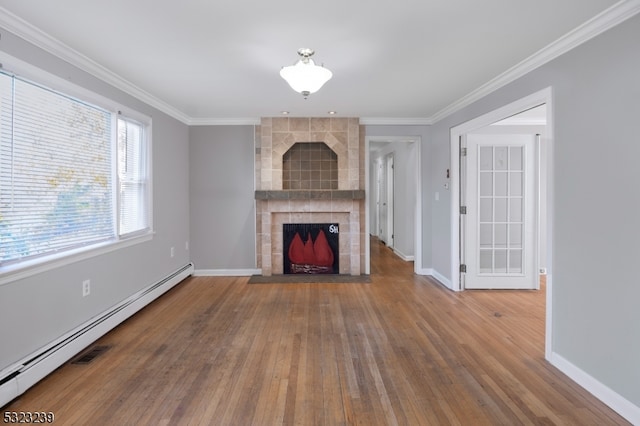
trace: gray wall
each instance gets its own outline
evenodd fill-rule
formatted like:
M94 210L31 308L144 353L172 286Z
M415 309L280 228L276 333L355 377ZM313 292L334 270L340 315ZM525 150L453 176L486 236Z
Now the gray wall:
M393 142L376 152L371 154L369 162L374 162L393 152L394 159L394 197L393 201L394 215L394 242L393 249L403 256L408 257L414 257L415 229L416 189L417 171L415 165L415 157L417 153L416 143L398 142ZM375 200L375 174L370 176L371 184L369 190L371 199ZM376 215L375 206L370 211L370 221L372 225ZM375 229L370 227L371 234L376 234Z
M640 233L636 215L640 208L640 167L636 166L640 153L640 83L640 58L637 43L640 38L640 15L628 21L429 127L425 126L367 126L366 135L385 136L422 135L423 245L423 265L451 279L450 191L443 190L450 162L449 133L450 128L552 85L554 96L553 199L550 207L554 232L552 274L553 288L553 351L636 405L640 407L640 338L640 288L634 267ZM86 260L19 281L0 286L0 370L179 267L193 258L198 268L254 268L253 214L253 128L192 128L190 133L186 126L3 31L0 49L153 117L154 199L155 234L153 241ZM230 250L219 253L210 241L192 241L190 254L185 250L190 218L193 239L219 225L223 232L214 239L236 241ZM81 298L81 280L92 279L92 295ZM176 246L176 257L169 258L169 246ZM222 188L221 181L231 184L236 191ZM436 190L440 193L440 201L433 201ZM195 162L189 175L189 159Z
M553 231L551 276L553 284L553 351L635 405L640 407L640 310L638 306L640 291L637 274L632 265L636 265L640 238L637 214L640 209L640 168L637 163L640 156L640 49L640 14L432 126L432 177L435 187L441 187L449 159L449 129L471 119L550 86L553 90L554 125L553 158L554 194L551 206ZM451 265L450 200L441 198L441 202L433 204L433 245L433 268L449 278ZM426 199L434 195L425 190Z
M433 178L431 171L433 159L432 158L431 131L430 126L401 126L367 125L365 128L365 135L370 138L399 137L408 136L412 137L417 136L421 138L421 162L422 170L420 170L422 191L422 216L421 220L422 228L422 269L428 269L432 268L432 249L431 241L433 237L432 228L432 206L434 194ZM396 222L402 218L394 218ZM374 214L374 210L369 213ZM374 177L370 174L370 178Z
M198 126L190 128L190 166L191 240L191 254L196 270L244 270L256 268L255 208L254 195L254 126Z
M189 162L187 126L31 45L5 31L1 31L0 50L152 117L153 121L153 205L155 234L152 241L128 247L9 283L0 286L0 370L10 365L83 323L188 263L190 259L185 244L189 237L189 185L188 174ZM83 299L80 286L84 279L91 279L91 294ZM176 249L175 257L170 257L170 246Z

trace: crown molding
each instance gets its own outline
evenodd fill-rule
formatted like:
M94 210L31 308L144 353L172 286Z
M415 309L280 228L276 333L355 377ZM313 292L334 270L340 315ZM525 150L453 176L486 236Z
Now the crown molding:
M622 0L612 6L563 36L501 74L430 117L431 122L435 123L456 112L532 71L626 20L640 12L640 0Z
M72 48L47 34L38 28L0 6L0 26L28 42L59 58L124 92L140 100L182 122L187 124L190 118L180 110L154 96Z
M456 112L530 72L631 17L640 12L640 0L621 0L606 10L488 82L431 116L424 118L384 118L366 117L360 118L360 123L366 125L431 125ZM188 125L252 125L259 124L259 118L193 118L171 105L147 92L65 44L53 38L41 30L1 7L0 8L0 26L32 44L136 98Z
M260 125L260 118L190 118L186 124L193 126L207 126L230 125Z
M413 125L429 125L433 124L432 119L428 118L394 118L390 117L386 118L366 117L361 117L359 121L361 125L402 125L406 126Z

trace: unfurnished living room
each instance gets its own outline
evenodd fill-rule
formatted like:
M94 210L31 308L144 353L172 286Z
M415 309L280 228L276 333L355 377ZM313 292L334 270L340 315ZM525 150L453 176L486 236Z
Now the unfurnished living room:
M612 425L640 424L640 287L633 269L638 253L640 94L640 0L445 1L399 2L298 2L112 1L108 2L0 0L0 413L3 423L270 425L495 425L499 424Z

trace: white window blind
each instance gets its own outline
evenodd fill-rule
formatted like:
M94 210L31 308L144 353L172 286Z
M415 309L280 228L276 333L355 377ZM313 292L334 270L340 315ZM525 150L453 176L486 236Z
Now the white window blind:
M120 236L149 230L150 224L148 202L148 180L146 146L144 134L145 129L143 125L134 121L120 118L118 122L118 172L120 199L120 211L119 230Z
M0 273L2 266L104 242L110 242L151 231L151 225L148 126L125 116L84 102L23 79L0 71Z
M114 227L112 211L110 113L12 76L0 74L2 103L0 127L0 261L4 262L51 253L112 238Z

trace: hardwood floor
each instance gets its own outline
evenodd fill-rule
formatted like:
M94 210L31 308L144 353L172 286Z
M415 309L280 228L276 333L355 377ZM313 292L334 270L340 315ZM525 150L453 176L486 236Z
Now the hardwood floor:
M111 346L109 350L87 365L66 364L1 411L52 411L58 424L99 424L308 425L516 425L520 424L593 425L627 424L624 420L544 360L544 291L483 291L451 292L431 279L413 275L412 264L399 260L390 250L373 240L371 284L247 284L248 277L191 277L94 344Z

